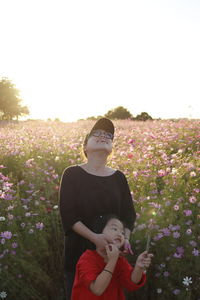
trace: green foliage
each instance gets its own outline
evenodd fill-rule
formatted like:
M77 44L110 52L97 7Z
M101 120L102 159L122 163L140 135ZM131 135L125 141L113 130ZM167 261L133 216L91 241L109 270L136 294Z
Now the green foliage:
M20 103L22 101L19 95L19 90L15 88L15 86L10 80L6 78L2 78L0 82L0 119L5 120L12 120L13 118L17 118L21 116L29 114L29 109L25 106L21 106Z
M105 115L105 117L109 118L110 119L132 119L133 117L129 111L125 108L121 106L120 106L118 107L117 107L113 109L108 111Z
M148 113L144 112L142 112L142 113L136 116L135 119L135 120L142 121L152 120L152 118Z
M147 283L141 290L129 294L129 299L142 300L176 299L197 300L199 296L199 275L200 255L198 255L200 238L199 213L200 202L199 125L199 121L180 120L176 122L168 121L151 121L141 122L126 120L117 120L113 152L109 158L109 165L124 172L128 180L137 214L137 218L131 241L134 255L129 257L130 262L134 263L138 254L144 251L148 232L151 236L150 250L154 255L153 262L147 273ZM12 300L18 298L22 300L34 300L38 299L47 300L64 300L63 263L63 232L58 207L58 194L60 181L63 170L70 165L82 163L80 154L84 137L91 127L91 120L67 124L59 122L21 122L0 128L1 137L0 158L0 233L9 232L13 235L6 238L0 237L0 275L1 281L0 292L4 290L7 294L6 300ZM183 279L187 276L192 278L192 283L188 287L183 284Z

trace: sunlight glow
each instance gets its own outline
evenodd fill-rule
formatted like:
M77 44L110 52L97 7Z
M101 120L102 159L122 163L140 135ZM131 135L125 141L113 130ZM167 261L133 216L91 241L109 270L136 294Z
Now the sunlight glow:
M200 110L199 106L200 94L199 84L200 80L200 41L199 37L200 27L200 2L194 0L188 1L150 1L146 0L136 1L67 1L42 1L9 0L1 2L1 37L2 43L0 53L1 76L5 76L12 80L21 91L21 96L31 112L30 118L58 118L64 121L73 121L91 116L103 115L109 110L118 106L124 106L135 116L143 111L147 112L154 118L200 118Z

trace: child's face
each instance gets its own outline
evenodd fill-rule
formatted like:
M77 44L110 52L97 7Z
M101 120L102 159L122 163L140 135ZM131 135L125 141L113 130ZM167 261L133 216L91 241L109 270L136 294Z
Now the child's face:
M122 223L117 219L112 219L110 220L109 220L104 229L102 233L103 233L109 237L111 240L112 238L112 243L116 245L119 250L122 246L123 246L125 238L123 237L125 236L124 227Z

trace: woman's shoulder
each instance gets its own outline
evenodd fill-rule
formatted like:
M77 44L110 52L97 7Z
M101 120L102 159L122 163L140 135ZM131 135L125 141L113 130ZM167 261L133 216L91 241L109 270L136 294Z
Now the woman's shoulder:
M78 171L79 173L79 169L78 165L71 165L67 167L66 167L63 172L63 175L74 175L75 174L76 175Z
M113 168L107 166L106 168L107 174L105 175L109 175L108 176L116 173L117 172L119 171L117 169L113 169Z

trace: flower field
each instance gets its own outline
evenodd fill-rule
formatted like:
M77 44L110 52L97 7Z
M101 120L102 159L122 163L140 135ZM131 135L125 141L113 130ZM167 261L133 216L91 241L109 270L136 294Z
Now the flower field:
M150 238L150 250L154 255L151 268L147 271L147 284L141 290L129 295L129 299L142 300L174 299L181 300L200 300L200 167L200 120L183 120L173 121L165 120L140 122L128 121L114 121L116 128L113 153L109 156L109 165L124 172L128 180L137 214L137 219L131 241L134 255L129 257L130 261L134 263L136 256L145 250L148 237ZM58 192L61 175L65 167L83 162L82 143L86 134L92 125L94 121L80 121L72 123L28 121L18 123L0 124L0 299L16 300L64 300L63 265L62 261L63 247L63 233L59 216L58 201Z

